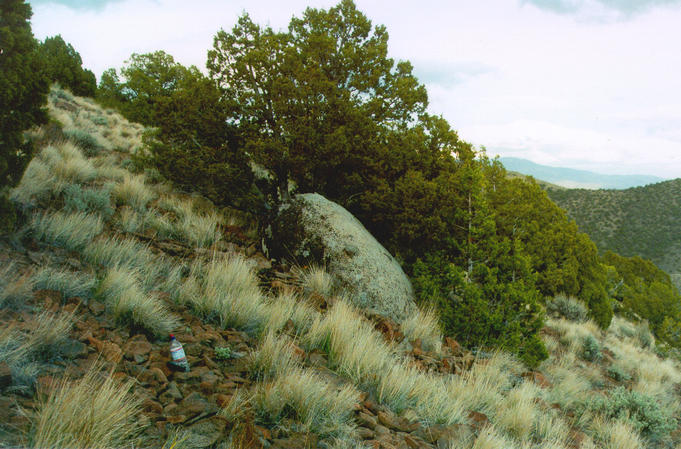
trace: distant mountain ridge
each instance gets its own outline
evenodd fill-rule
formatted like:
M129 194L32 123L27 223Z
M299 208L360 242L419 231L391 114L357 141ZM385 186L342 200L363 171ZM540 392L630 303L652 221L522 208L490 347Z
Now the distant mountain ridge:
M663 178L650 175L610 175L575 169L542 165L525 159L512 157L500 157L499 159L506 169L528 175L564 187L570 188L595 189L624 189L656 183L664 181Z

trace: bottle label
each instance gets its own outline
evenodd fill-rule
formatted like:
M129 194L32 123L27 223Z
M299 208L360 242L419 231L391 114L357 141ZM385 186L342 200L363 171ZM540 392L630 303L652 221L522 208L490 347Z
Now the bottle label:
M182 347L180 346L181 347L177 347L170 350L172 360L175 362L180 362L185 360L186 356L184 351Z

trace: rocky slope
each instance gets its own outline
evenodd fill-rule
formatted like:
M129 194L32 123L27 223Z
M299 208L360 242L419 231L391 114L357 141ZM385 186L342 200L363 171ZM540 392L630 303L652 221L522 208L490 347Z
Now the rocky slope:
M50 99L51 114L63 128L46 127L31 133L41 149L12 196L25 213L24 228L0 243L0 446L65 447L266 448L616 448L673 447L681 442L678 426L680 371L676 362L656 355L647 328L616 319L606 333L584 319L585 311L569 300L558 303L542 334L552 356L532 373L504 352L467 351L450 339L442 339L434 315L419 309L399 323L355 308L347 292L336 290L326 270L266 258L259 250L259 238L234 211L218 211L205 200L175 191L150 172L137 172L129 157L139 146L141 128L91 102L54 90ZM185 349L192 370L184 373L169 364L167 333L173 331Z

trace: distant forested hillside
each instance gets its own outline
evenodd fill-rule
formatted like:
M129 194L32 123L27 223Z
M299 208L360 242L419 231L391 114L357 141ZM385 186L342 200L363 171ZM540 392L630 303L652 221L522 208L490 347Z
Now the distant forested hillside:
M673 276L681 273L681 184L681 178L651 185L623 190L547 189L550 198L567 211L569 216L575 220L582 231L586 232L601 250L611 250L625 256L637 255L651 260L658 266Z

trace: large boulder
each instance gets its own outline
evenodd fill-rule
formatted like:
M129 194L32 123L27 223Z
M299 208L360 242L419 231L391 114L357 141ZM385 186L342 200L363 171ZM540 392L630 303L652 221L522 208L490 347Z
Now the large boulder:
M391 255L364 227L352 214L342 207L318 194L300 194L280 209L277 219L272 227L272 238L269 246L274 256L292 258L299 264L317 263L324 266L334 279L334 287L346 292L356 306L400 322L416 310L413 290L410 282L398 263Z

